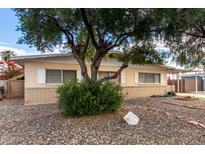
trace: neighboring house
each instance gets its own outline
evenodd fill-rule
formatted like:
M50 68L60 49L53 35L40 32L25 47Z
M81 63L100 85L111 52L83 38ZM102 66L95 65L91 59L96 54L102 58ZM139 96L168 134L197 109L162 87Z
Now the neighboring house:
M58 86L63 84L67 80L77 78L82 79L79 65L72 55L64 54L42 54L44 55L23 56L15 57L11 58L24 67L25 75L24 80L25 84L25 94L24 96L26 105L35 104L55 103L57 94L56 95L56 90ZM160 65L136 65L130 64L129 67L123 70L118 78L114 80L122 85L125 98L130 98L147 97L153 95L163 95L170 91L174 89L172 85L167 85L167 74L171 73L175 73L178 71L176 69L171 67ZM99 71L98 78L111 74L118 70L121 65L122 64L115 59L111 58L103 58ZM90 63L86 62L88 68L90 67ZM90 71L90 69L87 70Z

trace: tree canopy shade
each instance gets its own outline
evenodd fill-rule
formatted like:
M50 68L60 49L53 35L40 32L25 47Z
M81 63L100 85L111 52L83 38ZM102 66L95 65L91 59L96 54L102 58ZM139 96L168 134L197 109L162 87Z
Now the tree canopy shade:
M178 57L184 54L180 54L182 47L186 47L186 43L182 40L184 32L196 34L197 30L193 30L195 33L187 31L196 25L191 25L191 21L196 18L192 15L192 11L198 14L197 20L198 19L203 16L204 12L200 10L201 14L196 10L194 9L190 11L185 9L15 9L17 17L19 18L20 23L18 30L22 31L22 38L20 38L19 43L24 43L32 46L36 46L38 50L45 51L52 51L53 47L57 46L61 46L65 52L72 52L72 53L80 65L83 78L87 80L97 80L97 73L103 57L104 57L108 54L113 55L112 53L118 53L113 56L124 63L122 65L116 73L103 79L112 79L117 77L123 69L127 67L129 62L132 62L136 64L157 63L163 63L163 57L158 52L154 50L156 43L158 39L163 39L169 47L177 51L175 52ZM91 60L91 77L88 76L87 69L85 62L86 57ZM200 21L203 25L204 21ZM193 21L195 23L199 20Z
M32 46L36 46L38 50L45 51L52 50L53 47L58 45L63 47L68 52L72 52L81 67L81 73L84 79L90 79L87 72L87 68L85 64L85 58L88 57L91 59L91 79L97 80L97 74L102 58L108 54L116 51L121 50L119 59L123 60L123 63L119 70L113 75L105 79L109 79L116 78L122 70L128 66L128 63L131 58L134 63L162 63L162 60L159 54L154 50L154 39L159 33L160 23L159 9L15 9L17 17L19 18L20 24L18 30L22 31L22 38L20 38L19 43L25 43ZM138 60L137 56L141 57Z
M167 25L167 28L165 29L164 38L166 45L170 48L172 52L171 52L174 58L178 64L185 65L189 67L193 67L197 66L201 63L205 62L204 55L205 57L205 9L167 9L164 21Z

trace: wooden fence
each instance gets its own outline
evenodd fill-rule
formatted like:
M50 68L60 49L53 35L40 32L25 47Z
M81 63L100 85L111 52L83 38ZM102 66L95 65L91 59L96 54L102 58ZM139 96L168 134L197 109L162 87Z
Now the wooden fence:
M183 80L179 80L179 92L184 92L195 91L196 89L196 81L194 80L187 80L181 79ZM175 91L178 92L178 81L176 80L168 80L168 85L175 85ZM199 91L203 91L203 80L197 80L197 90Z

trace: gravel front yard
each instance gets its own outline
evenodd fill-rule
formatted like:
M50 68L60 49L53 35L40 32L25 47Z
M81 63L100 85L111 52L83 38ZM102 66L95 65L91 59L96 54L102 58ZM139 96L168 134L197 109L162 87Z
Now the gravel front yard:
M190 124L183 120L176 118L176 116L184 117L189 120L193 120L205 124L205 109L194 109L185 106L190 105L205 107L205 100L195 100L191 102L175 100L174 98L148 98L144 99L140 99L126 100L123 105L122 109L114 114L110 114L79 118L64 118L59 112L56 104L28 106L23 106L23 99L4 100L0 102L0 144L205 144L205 129L201 127ZM123 116L130 110L139 116L140 120L139 124L135 126L129 126L122 120ZM171 103L176 103L186 105L184 106L180 106L164 103L162 103L163 101Z

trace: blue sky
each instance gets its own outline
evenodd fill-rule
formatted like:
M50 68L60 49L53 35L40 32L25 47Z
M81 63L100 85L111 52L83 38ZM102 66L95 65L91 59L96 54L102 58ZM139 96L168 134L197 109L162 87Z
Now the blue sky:
M10 9L0 9L0 22L1 20L0 27L0 51L7 49L10 49L15 51L17 55L35 54L40 54L40 52L37 52L36 48L29 48L29 45L17 44L18 39L21 37L21 33L20 31L16 31L16 27L18 24L18 20L16 16L14 11Z

